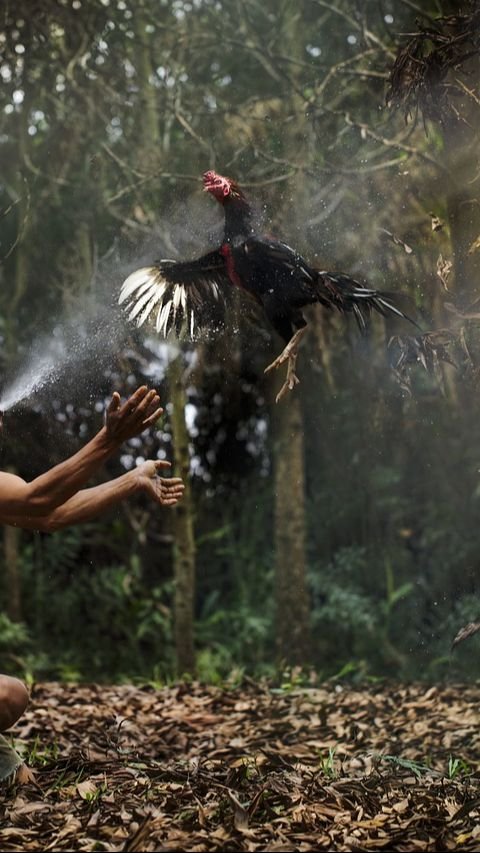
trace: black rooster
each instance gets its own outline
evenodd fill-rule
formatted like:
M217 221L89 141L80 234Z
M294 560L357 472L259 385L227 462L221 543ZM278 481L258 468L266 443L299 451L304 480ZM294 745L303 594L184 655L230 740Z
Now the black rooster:
M285 342L284 351L265 369L266 373L288 361L286 380L277 397L277 402L299 382L295 372L298 347L307 325L301 308L318 302L329 309L333 308L343 313L353 312L361 332L366 331L369 317L373 309L383 315L394 314L405 319L410 319L392 303L390 295L365 287L347 275L316 270L297 252L285 243L256 233L253 223L253 211L243 192L235 181L208 170L203 176L204 189L224 207L225 223L222 243L217 249L191 261L160 260L131 274L123 284L118 302L127 304L130 318L140 325L156 310L156 331L166 336L173 328L178 333L184 323L192 337L198 323L208 324L212 303L224 302L229 288L233 285L246 291L259 303L271 324Z

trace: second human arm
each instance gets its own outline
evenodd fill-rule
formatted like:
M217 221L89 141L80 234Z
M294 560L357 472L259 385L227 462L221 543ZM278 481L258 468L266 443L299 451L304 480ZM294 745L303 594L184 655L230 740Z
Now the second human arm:
M163 506L175 506L183 495L184 487L181 478L164 478L159 475L159 471L170 466L169 462L148 460L136 468L106 483L87 489L80 490L66 502L43 516L15 515L5 515L3 519L4 523L26 529L53 532L62 528L90 521L131 496L142 492L146 493L157 503Z
M7 516L44 517L71 498L90 478L97 471L99 466L128 439L139 434L156 420L163 411L159 406L159 398L155 390L142 386L121 406L119 393L115 392L106 413L105 424L89 442L71 457L29 482L13 474L0 471L0 522L5 520Z

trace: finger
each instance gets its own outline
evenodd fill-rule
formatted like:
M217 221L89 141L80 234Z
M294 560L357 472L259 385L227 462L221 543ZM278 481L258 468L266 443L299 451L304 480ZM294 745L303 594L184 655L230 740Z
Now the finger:
M129 411L135 409L138 405L144 398L148 391L147 386L143 385L138 388L128 399L124 405L125 408Z
M184 493L184 489L179 487L172 489L165 489L163 486L161 489L161 494L168 498L179 498L183 497Z
M143 398L148 392L148 386L144 385L140 385L136 390L131 396L130 399L135 401L136 402L137 402Z
M142 405L142 409L138 408L139 413L141 413L144 419L149 418L156 413L160 408L163 414L163 407L160 406L160 399L158 395L156 395L149 401L147 406L143 407Z
M145 417L149 417L153 414L159 409L164 409L160 405L160 397L157 395L155 395L148 401L148 405L142 407Z
M154 463L155 467L157 470L165 467L170 468L172 463L166 460L155 460Z
M153 406L157 408L160 401L160 397L154 389L151 389L138 403L136 406L136 411L139 413L144 412L149 413Z
M142 423L143 426L146 427L152 424L163 414L164 410L164 409L160 407L160 408L156 409L156 411L145 419Z

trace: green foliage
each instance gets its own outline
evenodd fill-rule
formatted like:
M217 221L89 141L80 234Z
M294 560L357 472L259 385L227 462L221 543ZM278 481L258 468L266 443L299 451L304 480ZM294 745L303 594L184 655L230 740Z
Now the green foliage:
M60 754L60 748L58 743L55 739L52 743L46 744L42 743L38 734L28 745L28 749L25 749L25 743L20 744L23 749L22 757L24 761L33 768L44 768L56 763Z
M42 539L41 548L26 547L24 558L24 574L27 585L25 604L32 612L32 638L35 648L43 650L45 656L29 658L25 661L37 677L59 677L69 681L87 678L131 677L135 675L148 677L161 659L165 675L171 670L171 584L148 587L143 578L141 563L137 556L132 556L129 565L94 566L82 556L85 528L68 530ZM50 571L50 565L55 565L55 572Z
M29 480L71 452L98 427L103 401L115 386L123 393L145 381L163 383L166 357L126 323L116 303L123 274L148 258L193 256L215 241L220 217L199 190L202 170L215 164L249 186L269 231L277 232L321 268L343 269L387 291L405 290L427 328L453 318L449 302L468 308L480 289L474 273L464 294L452 279L447 293L436 272L439 255L475 262L477 254L457 241L448 218L456 196L479 233L478 204L462 202L461 192L478 172L478 163L461 165L453 199L444 180L448 141L442 127L404 126L403 116L385 109L383 84L399 32L414 27L415 12L409 3L341 0L341 14L327 4L286 2L172 3L153 0L72 4L44 0L41 27L32 26L30 1L8 3L3 17L0 152L6 180L0 181L1 275L0 302L0 385L4 385L41 337L54 338L67 319L88 330L85 360L65 370L62 379L8 415L1 458ZM315 314L298 362L305 437L307 538L312 627L312 661L321 677L479 678L478 636L449 651L458 627L478 617L479 494L478 399L475 372L443 366L440 385L418 365L412 365L412 395L407 398L390 373L385 345L398 326L374 319L369 343L344 316ZM275 662L275 497L272 486L278 412L263 370L275 346L256 324L244 326L243 303L231 326L242 330L188 350L188 399L195 416L191 439L197 554L196 643L200 678L218 682L250 672L274 674L283 689L295 689L301 677ZM0 646L6 666L28 678L139 678L165 684L174 674L172 546L166 512L138 501L127 518L122 515L51 536L23 534L19 563L24 623L16 625L0 617ZM167 413L160 430L125 446L104 476L122 473L135 458L157 455L158 439L171 457L171 430ZM468 321L461 348L480 350L475 318ZM432 231L431 211L446 224Z
M426 764L414 760L402 758L401 756L384 754L379 754L374 756L375 760L378 765L385 764L403 771L408 771L414 775L418 779L431 772L431 768Z
M322 773L329 779L334 779L338 778L338 770L336 766L335 761L336 747L329 747L328 754L325 756L320 754L319 763L319 768Z
M3 653L6 649L11 653L17 652L27 646L30 641L28 630L24 623L12 622L5 613L0 613L0 649Z
M5 613L0 613L0 652L2 656L2 672L16 674L21 673L28 685L34 681L31 668L27 662L31 657L32 637L27 627L24 622L12 622Z
M338 676L339 663L342 678L349 672L364 676L369 669L379 674L388 672L393 665L398 668L400 656L394 646L394 638L397 622L403 619L401 603L412 591L413 585L408 582L396 587L390 562L386 559L384 569L385 575L382 586L372 589L370 577L379 575L378 558L364 549L350 546L337 552L332 563L318 568L310 573L313 602L312 616L314 632L318 638L317 655L319 659L328 658L333 662L328 674ZM355 658L351 660L352 650Z
M277 674L277 678L279 681L279 688L273 688L273 692L284 693L288 693L299 690L303 687L310 687L312 683L312 671L299 666L287 666L280 669Z
M459 777L463 777L471 775L472 771L469 765L463 758L450 756L448 761L447 774L448 779L452 780Z

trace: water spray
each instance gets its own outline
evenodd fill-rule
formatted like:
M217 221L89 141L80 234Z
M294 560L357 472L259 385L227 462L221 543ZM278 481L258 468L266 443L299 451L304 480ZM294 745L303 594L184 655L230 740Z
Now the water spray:
M49 382L53 381L57 373L57 370L52 362L46 361L38 365L32 364L15 380L5 388L0 398L0 413L2 414L18 403L27 398L33 393L37 391Z

